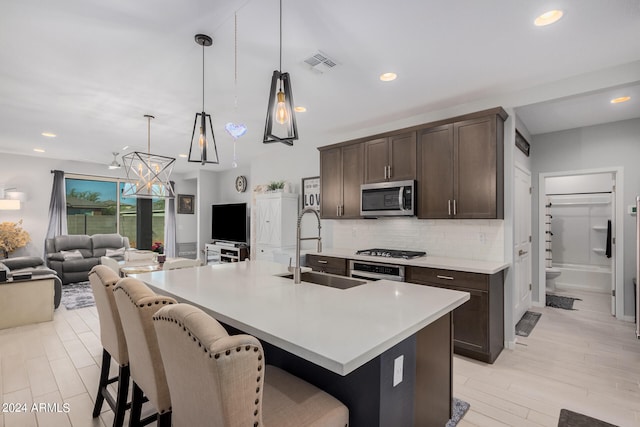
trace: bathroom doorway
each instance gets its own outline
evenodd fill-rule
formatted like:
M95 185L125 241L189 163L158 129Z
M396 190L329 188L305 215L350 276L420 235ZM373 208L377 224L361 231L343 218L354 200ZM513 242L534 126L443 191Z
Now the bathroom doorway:
M613 168L583 171L573 171L540 174L539 213L539 301L545 302L547 291L583 291L611 295L611 314L621 318L623 313L623 279L622 275L623 245L622 227L618 230L617 224L622 224L622 199L615 194L622 194L622 168ZM554 271L548 276L547 271ZM554 279L544 280L548 277Z

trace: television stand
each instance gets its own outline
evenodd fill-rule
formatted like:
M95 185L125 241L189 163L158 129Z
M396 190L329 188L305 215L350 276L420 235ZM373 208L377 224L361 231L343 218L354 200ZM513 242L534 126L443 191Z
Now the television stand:
M205 256L207 264L214 264L228 262L235 262L244 261L249 256L248 246L237 247L231 243L214 243L210 244L205 244Z

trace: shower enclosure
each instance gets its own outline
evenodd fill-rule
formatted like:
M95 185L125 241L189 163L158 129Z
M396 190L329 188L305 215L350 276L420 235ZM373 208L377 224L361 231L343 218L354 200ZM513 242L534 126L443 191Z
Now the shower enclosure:
M550 203L552 252L552 266L560 270L561 274L556 281L556 286L560 288L572 288L595 292L610 293L612 284L612 252L611 243L612 194L573 194L549 195L547 199Z

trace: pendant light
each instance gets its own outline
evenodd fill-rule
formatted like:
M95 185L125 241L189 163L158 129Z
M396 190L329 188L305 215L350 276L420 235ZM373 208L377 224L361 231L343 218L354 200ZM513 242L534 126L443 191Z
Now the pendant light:
M148 122L148 149L146 153L136 151L122 156L123 161L128 182L124 185L122 196L125 197L148 198L174 198L175 194L172 187L169 182L169 178L173 168L175 160L174 158L153 154L150 151L150 123L154 116L148 115L144 115Z
M298 139L297 127L294 108L294 103L289 73L282 73L282 0L280 0L280 57L279 70L275 70L272 77L263 142L264 144L278 142L291 146L293 145L293 141Z
M202 46L202 113L196 113L195 117L191 143L188 158L188 162L195 162L204 165L207 163L212 164L219 164L218 154L212 127L211 116L205 113L204 108L204 46L211 46L213 42L210 36L202 34L196 34L195 39L196 43ZM197 139L195 133L199 123L199 134ZM209 131L207 135L207 118L208 122Z

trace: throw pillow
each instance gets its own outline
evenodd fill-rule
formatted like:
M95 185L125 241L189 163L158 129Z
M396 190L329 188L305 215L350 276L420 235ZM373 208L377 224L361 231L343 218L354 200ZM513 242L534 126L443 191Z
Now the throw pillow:
M74 250L72 251L60 251L65 261L66 260L79 259L83 259L83 257L80 251L78 250Z
M120 256L124 256L125 251L125 247L122 247L118 249L110 249L108 248L107 247L105 256L110 257Z

